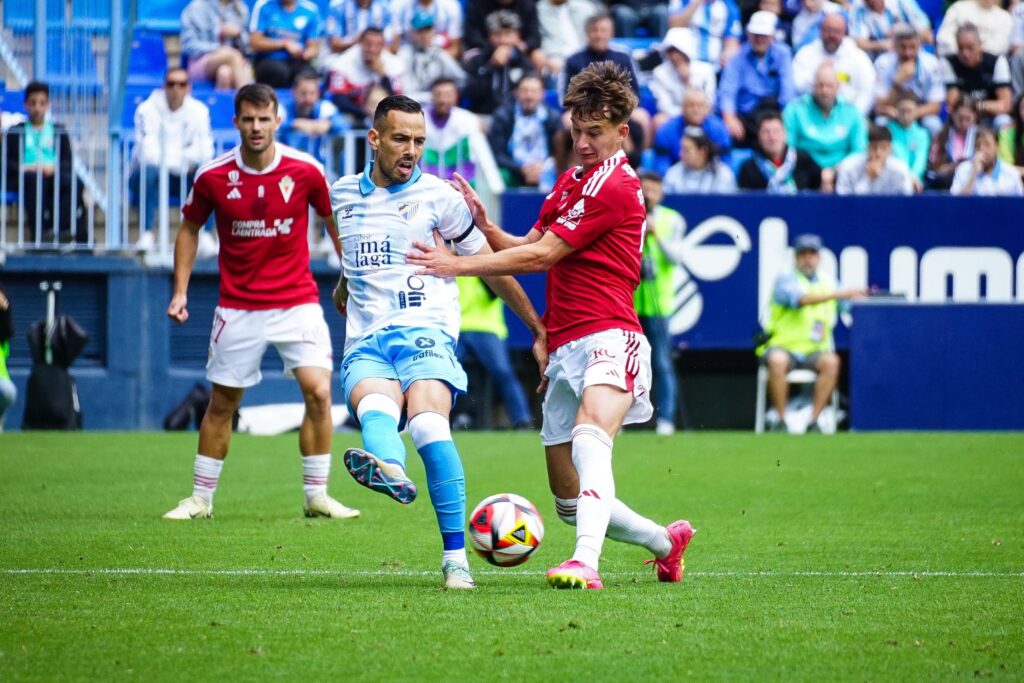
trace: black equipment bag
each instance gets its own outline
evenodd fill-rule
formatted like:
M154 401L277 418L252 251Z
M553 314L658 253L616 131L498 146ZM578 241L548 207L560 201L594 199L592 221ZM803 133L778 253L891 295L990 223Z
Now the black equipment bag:
M56 365L36 364L32 368L27 382L25 408L22 426L22 430L82 430L82 415L75 381L65 368Z

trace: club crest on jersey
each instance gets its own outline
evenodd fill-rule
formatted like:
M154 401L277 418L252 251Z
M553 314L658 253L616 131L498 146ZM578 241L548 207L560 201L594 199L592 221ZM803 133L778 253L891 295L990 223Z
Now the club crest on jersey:
M408 221L417 213L419 206L419 202L412 202L407 201L398 203L398 211L404 220Z
M557 219L556 222L573 231L577 226L584 213L584 199L580 198L572 208L565 214Z
M283 198L286 203L290 201L291 196L295 186L293 179L289 176L285 175L278 184Z
M240 174L238 170L231 170L228 174L228 187L235 187L243 185L240 179Z

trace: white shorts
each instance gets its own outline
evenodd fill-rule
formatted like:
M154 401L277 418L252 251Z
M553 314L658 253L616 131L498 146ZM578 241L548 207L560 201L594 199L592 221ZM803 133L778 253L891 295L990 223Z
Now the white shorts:
M622 424L643 423L651 418L653 409L650 399L651 375L651 353L648 341L642 333L615 329L598 332L561 346L551 355L546 373L549 381L542 409L543 421L541 432L542 443L546 446L570 442L583 391L587 387L597 385L611 385L631 393L634 400Z
M221 307L216 307L210 339L207 378L210 382L233 388L244 388L258 384L262 378L260 365L268 344L274 344L283 361L285 376L293 376L293 369L300 367L315 367L333 371L333 353L328 329L320 304L305 304L289 308L264 310L244 310Z

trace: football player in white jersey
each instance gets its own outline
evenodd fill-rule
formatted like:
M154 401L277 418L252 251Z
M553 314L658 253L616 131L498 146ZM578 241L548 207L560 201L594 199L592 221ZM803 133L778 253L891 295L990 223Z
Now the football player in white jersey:
M339 179L331 188L331 202L341 242L343 271L334 301L347 320L343 373L346 402L361 424L364 448L347 450L344 463L358 483L408 505L416 498L417 487L405 474L405 448L397 432L402 418L422 459L443 542L442 571L447 589L472 589L476 586L469 571L464 538L466 501L464 471L450 432L449 415L455 395L466 392L467 378L455 355L459 326L458 290L454 278L415 275L419 268L405 262L413 242L431 239L436 229L461 254L491 253L485 237L475 225L461 194L433 175L421 173L417 165L425 146L425 118L420 104L407 96L390 96L379 103L367 138L375 156L361 174ZM535 336L533 351L543 373L547 360L545 328L520 286L509 275L484 278L489 287L513 309Z

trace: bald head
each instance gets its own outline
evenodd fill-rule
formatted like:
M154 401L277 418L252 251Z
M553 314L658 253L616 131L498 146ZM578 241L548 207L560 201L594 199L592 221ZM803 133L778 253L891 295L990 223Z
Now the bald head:
M847 25L844 17L841 13L837 12L825 16L820 25L820 37L826 52L830 54L835 53L846 34Z
M688 88L685 93L683 100L682 109L684 119L687 125L702 125L710 112L710 102L705 92L697 88Z
M830 61L825 61L816 70L812 88L812 97L819 108L826 112L831 111L835 104L839 89L840 82L834 67Z

